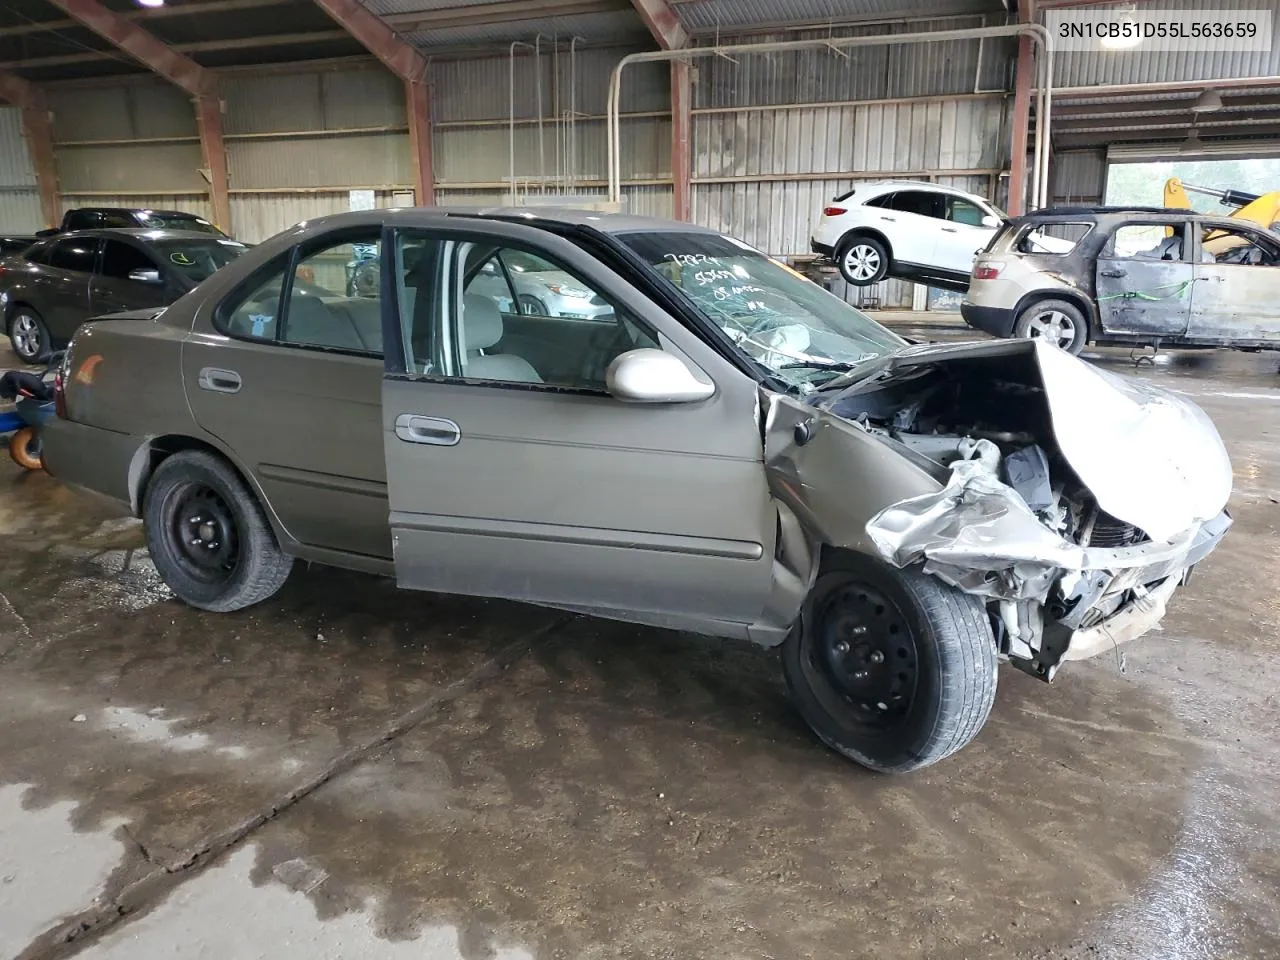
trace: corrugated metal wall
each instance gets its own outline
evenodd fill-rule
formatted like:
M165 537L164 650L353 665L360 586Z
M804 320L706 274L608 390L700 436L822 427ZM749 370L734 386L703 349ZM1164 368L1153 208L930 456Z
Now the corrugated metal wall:
M22 133L21 112L16 107L0 106L0 233L29 234L43 226L35 175Z
M1105 149L1056 152L1051 159L1051 205L1073 205L1102 203L1103 198L1107 166Z
M788 257L809 256L810 231L824 204L859 180L888 178L923 179L954 185L988 197L996 196L1007 161L1004 130L1005 96L997 91L1007 88L1012 51L1010 42L955 41L928 45L882 46L852 49L845 55L821 49L712 59L699 64L694 78L693 219L699 223L740 237L771 254ZM912 306L913 284L889 280L870 288L843 290L850 302L902 309ZM899 29L914 31L955 29L995 22L975 17L911 23ZM836 31L839 35L869 35L888 31L882 26Z

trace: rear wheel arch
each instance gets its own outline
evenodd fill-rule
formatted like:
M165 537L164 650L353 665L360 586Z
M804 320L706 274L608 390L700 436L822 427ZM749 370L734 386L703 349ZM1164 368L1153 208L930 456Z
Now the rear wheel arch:
M253 494L282 547L287 549L293 538L284 527L250 471L225 449L208 440L181 434L170 434L152 438L141 445L134 455L129 468L128 487L131 513L136 517L141 517L147 486L154 472L164 460L176 453L187 451L200 451L209 453L226 463Z
M892 243L883 232L871 227L854 227L842 235L836 246L837 255L845 247L860 237L872 239L882 245L891 259L894 257Z

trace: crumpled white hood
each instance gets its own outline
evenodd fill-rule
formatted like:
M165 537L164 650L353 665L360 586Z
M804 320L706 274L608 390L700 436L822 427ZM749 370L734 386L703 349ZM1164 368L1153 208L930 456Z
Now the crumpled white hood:
M1063 455L1105 512L1144 531L1154 541L1168 542L1194 525L1216 517L1226 506L1232 487L1232 470L1223 442L1209 417L1196 404L1149 383L1108 373L1043 342L1033 340L1056 439Z

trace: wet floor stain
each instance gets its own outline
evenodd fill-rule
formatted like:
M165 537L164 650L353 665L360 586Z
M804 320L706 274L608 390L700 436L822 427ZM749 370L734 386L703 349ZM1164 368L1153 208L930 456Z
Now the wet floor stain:
M1193 395L1219 422L1236 465L1235 530L1175 600L1164 630L1127 650L1125 673L1111 657L1069 667L1052 686L1003 669L993 718L975 744L947 762L905 779L870 776L819 747L794 715L769 651L500 603L402 593L386 580L300 566L278 599L240 615L207 615L171 601L148 561L137 524L71 494L49 478L0 471L0 799L12 830L61 829L47 847L72 851L68 888L0 951L71 913L188 861L193 852L317 776L339 755L370 744L357 760L260 825L85 948L84 956L544 958L840 957L1209 960L1280 957L1280 743L1277 579L1280 575L1280 408L1251 396L1280 390L1272 360L1212 353L1137 371ZM524 656L467 687L455 687L519 637L531 637ZM379 734L407 714L420 720L382 741ZM1100 361L1124 373L1134 368L1113 350Z

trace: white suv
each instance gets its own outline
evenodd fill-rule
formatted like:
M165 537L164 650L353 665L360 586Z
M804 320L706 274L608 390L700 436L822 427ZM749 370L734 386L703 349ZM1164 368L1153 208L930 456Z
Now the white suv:
M867 286L890 276L962 291L966 289L976 252L985 248L1004 221L1004 215L986 199L955 188L915 181L881 181L860 184L826 205L812 235L811 250L834 260L844 278L854 286Z

